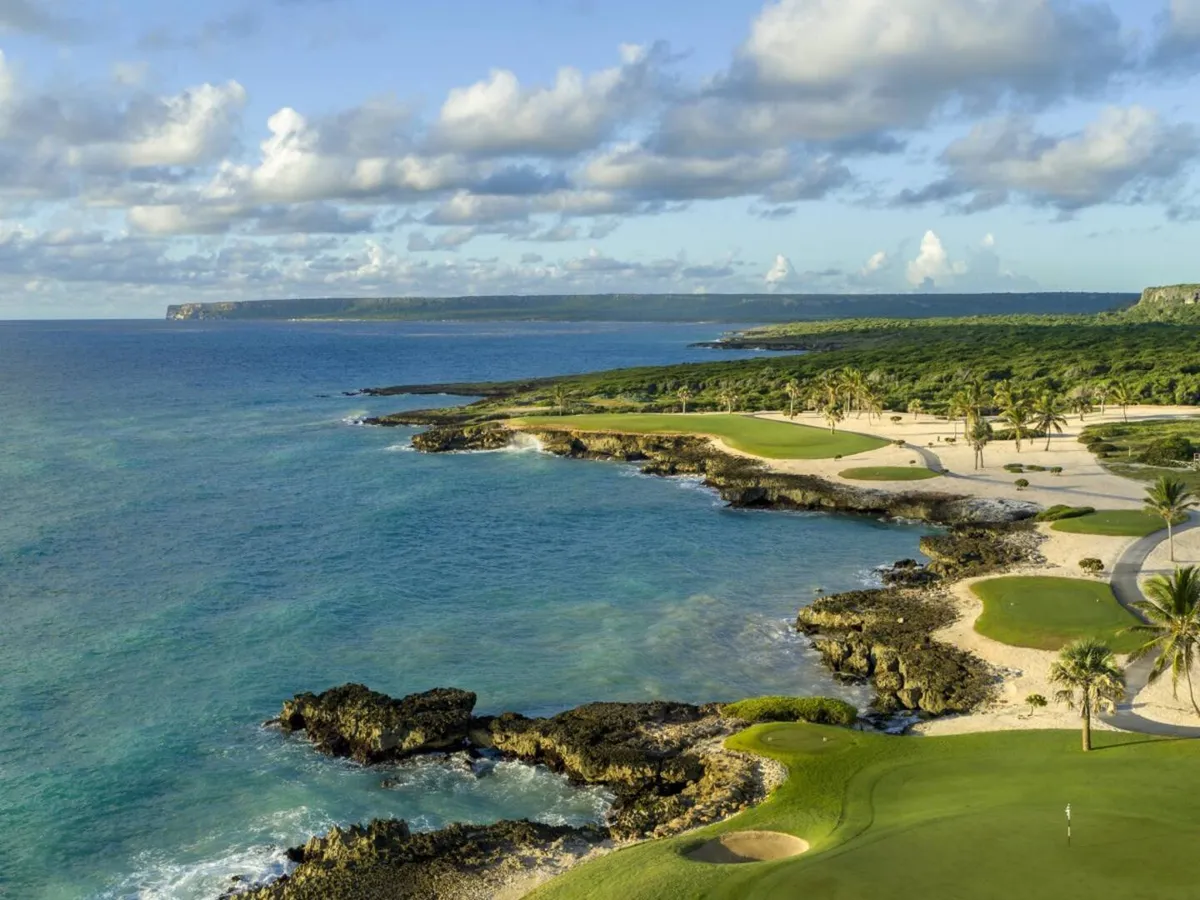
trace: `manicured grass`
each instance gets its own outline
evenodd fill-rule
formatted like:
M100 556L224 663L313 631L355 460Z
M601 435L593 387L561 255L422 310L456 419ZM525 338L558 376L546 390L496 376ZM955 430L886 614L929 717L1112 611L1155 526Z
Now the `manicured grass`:
M850 480L869 481L913 481L926 480L941 476L924 466L898 467L880 467L865 467L848 469L840 473L840 477Z
M536 900L792 900L805 897L823 900L995 900L1016 896L1026 900L1061 900L1065 897L1119 897L1173 900L1196 897L1194 858L1199 831L1193 799L1200 788L1200 741L1157 741L1136 734L1097 733L1097 752L1082 754L1077 731L1008 732L933 738L898 738L821 726L760 725L731 739L730 746L778 758L789 767L790 779L769 801L725 823L673 839L634 846L575 869L531 895ZM808 854L779 862L721 866L690 861L685 853L718 834L742 829L777 830L805 838L813 847ZM1066 844L1064 807L1072 804L1073 845Z
M1138 621L1118 604L1108 583L1093 580L1046 577L1002 577L976 583L971 589L983 602L985 609L975 623L975 630L985 636L1009 645L1045 650L1056 650L1081 637L1096 637L1106 641L1117 652L1129 652L1146 642L1143 636L1124 633Z
M1051 526L1053 530L1066 533L1105 536L1122 536L1139 537L1149 535L1166 528L1163 518L1135 510L1100 510L1084 516L1065 519L1056 522Z
M835 435L824 429L741 415L715 414L591 414L571 416L514 419L514 424L535 425L539 427L646 434L680 434L713 436L744 452L772 459L818 459L852 455L886 446L889 441L855 433L838 431Z

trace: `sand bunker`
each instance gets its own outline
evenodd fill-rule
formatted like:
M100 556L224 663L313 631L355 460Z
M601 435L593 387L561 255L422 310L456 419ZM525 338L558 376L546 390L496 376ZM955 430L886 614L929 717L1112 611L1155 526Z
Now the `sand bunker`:
M726 834L705 843L689 854L690 859L701 862L720 864L734 864L778 860L803 854L809 850L809 844L801 839L784 833L765 831L741 831Z

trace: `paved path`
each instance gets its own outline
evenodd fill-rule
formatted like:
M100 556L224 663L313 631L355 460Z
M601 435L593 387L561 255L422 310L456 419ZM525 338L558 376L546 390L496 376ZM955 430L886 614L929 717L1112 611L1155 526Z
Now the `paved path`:
M1100 717L1107 723L1127 731L1155 735L1194 738L1200 738L1200 727L1177 726L1145 719L1132 710L1137 694L1147 685L1153 661L1146 657L1126 667L1127 699L1119 704L1115 714ZM1139 578L1146 560L1153 550L1168 539L1164 532L1157 532L1134 542L1121 556L1114 568L1111 586L1118 602L1140 620L1145 620L1134 605L1145 598L1139 586ZM1193 514L1188 521L1174 529L1176 535L1200 525L1200 518Z

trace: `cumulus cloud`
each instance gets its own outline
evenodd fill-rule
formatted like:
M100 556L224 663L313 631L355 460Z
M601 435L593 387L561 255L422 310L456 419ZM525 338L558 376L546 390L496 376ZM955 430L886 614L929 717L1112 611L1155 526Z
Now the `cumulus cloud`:
M908 264L906 273L909 284L919 288L931 288L945 285L957 275L963 274L966 270L965 262L952 262L939 236L930 229L923 237L917 257Z
M477 155L536 154L552 156L571 155L594 148L611 135L621 119L644 103L655 79L655 71L666 53L665 47L622 46L622 65L587 76L573 67L560 68L554 83L547 87L523 87L512 70L494 70L486 80L450 92L432 129L431 142L436 149Z
M1106 108L1096 120L1077 133L1057 136L1039 133L1029 118L1012 116L975 125L966 136L952 143L941 156L950 174L920 190L902 192L895 200L900 205L913 205L975 195L964 206L964 211L976 211L997 205L1016 192L1036 204L1050 206L1068 212L1103 203L1142 201L1154 198L1156 188L1181 175L1193 161L1200 145L1196 130L1190 125L1168 125L1155 111L1139 106Z
M790 167L788 154L777 150L754 155L742 154L725 157L676 157L657 154L639 145L618 147L597 157L586 166L581 177L584 182L598 188L632 193L642 200L668 200L710 199L744 195L764 190L788 175Z
M1003 264L996 250L997 242L993 234L987 234L976 247L968 251L965 258L954 258L938 234L931 230L924 234L916 257L907 263L904 274L908 286L916 290L928 292L952 290L964 292L999 292L1040 289L1037 282L1030 278L1016 274ZM876 269L881 272L888 268L886 261Z
M792 281L795 275L793 267L789 259L782 254L778 254L772 266L765 275L763 279L769 290L776 290Z

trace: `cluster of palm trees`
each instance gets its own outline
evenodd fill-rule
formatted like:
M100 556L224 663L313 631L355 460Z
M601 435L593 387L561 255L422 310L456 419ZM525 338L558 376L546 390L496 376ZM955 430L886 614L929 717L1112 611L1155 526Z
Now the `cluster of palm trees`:
M1143 587L1144 599L1134 604L1144 621L1130 628L1133 633L1146 635L1147 640L1128 657L1130 662L1153 656L1148 680L1153 685L1166 671L1171 671L1173 692L1177 698L1180 680L1185 681L1193 710L1200 716L1200 708L1194 692L1191 669L1200 652L1200 567L1176 567L1173 576L1154 575ZM1088 638L1069 645L1051 667L1050 680L1061 688L1056 694L1056 699L1080 710L1083 724L1082 742L1084 751L1091 750L1091 718L1094 713L1112 711L1125 694L1125 678L1113 651L1100 640ZM1146 511L1162 517L1167 525L1171 547L1171 560L1174 561L1173 526L1200 502L1199 498L1177 479L1163 477L1147 491Z

